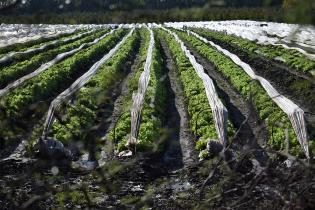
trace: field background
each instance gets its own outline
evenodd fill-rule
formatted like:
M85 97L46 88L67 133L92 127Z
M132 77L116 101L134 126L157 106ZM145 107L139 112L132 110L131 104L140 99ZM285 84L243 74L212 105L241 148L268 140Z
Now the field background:
M315 0L0 0L0 209L166 209L170 210L187 209L266 209L270 210L287 209L315 209L315 9Z
M315 2L312 0L87 0L0 0L0 22L5 23L62 23L67 24L90 23L120 23L143 22L159 22L182 21L221 20L245 19L310 24L315 24Z

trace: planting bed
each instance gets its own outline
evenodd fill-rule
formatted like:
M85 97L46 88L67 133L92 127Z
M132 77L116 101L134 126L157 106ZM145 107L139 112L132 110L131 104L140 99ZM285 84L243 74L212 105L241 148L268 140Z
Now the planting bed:
M315 152L315 97L314 63L310 40L277 38L278 42L271 42L270 33L281 33L270 26L260 30L267 31L267 39L250 40L241 33L222 32L221 24L232 24L234 28L243 27L241 22L223 23L202 23L169 23L164 25L150 24L72 26L67 30L54 36L39 32L28 37L21 34L0 47L0 204L3 209L23 208L28 209L183 209L277 209L281 208L300 209L311 209L315 207L314 197L315 189L313 156ZM14 33L14 26L7 25L7 34ZM312 30L305 26L298 30L308 31ZM301 49L286 48L287 44ZM289 33L284 27L281 35ZM56 26L56 30L62 30L63 26Z

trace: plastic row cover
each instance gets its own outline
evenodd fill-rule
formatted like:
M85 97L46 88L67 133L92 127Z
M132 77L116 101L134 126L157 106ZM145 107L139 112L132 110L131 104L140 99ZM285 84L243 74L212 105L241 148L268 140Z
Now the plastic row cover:
M168 23L165 25L172 27L181 28L184 26L189 27L206 28L212 30L226 33L230 35L235 35L252 41L256 41L260 44L267 45L274 45L281 46L288 49L293 49L298 51L303 54L311 60L315 60L315 54L310 53L305 51L303 48L315 49L315 39L311 36L315 33L315 28L311 26L305 26L292 24L288 24L268 22L244 21L237 21L221 21L199 22L188 22ZM297 47L287 46L292 44Z
M48 48L48 47L55 46L61 43L61 44L65 44L76 40L81 38L83 36L87 34L90 34L94 32L92 31L87 31L89 32L82 33L71 38L68 38L64 40L56 40L52 42L45 44L37 48L32 48L25 51L19 52L12 52L8 54L0 59L0 64L4 63L12 59L14 56L19 55L24 55L39 52L41 52Z
M215 125L219 139L224 146L226 146L227 140L227 130L228 116L228 112L227 110L221 101L218 96L212 79L204 72L204 68L197 62L195 58L186 47L184 44L177 35L177 34L163 27L161 28L163 29L174 36L177 42L180 44L181 48L185 53L189 60L193 66L196 72L203 82L208 100L210 105L215 122Z
M30 41L31 41L43 38L53 38L58 36L64 33L58 32L57 32L53 34L48 34L38 35L40 34L39 32L37 36L36 33L29 35L31 34L20 33L15 36L18 36L7 40L1 40L0 42L0 46L1 48L9 46L14 44L23 43ZM76 30L74 29L71 30L66 32L66 34L70 34L74 32ZM9 33L7 36L11 36Z
M256 75L252 68L246 63L240 60L240 59L237 55L233 54L217 45L210 41L191 31L188 31L188 33L192 34L204 42L209 44L216 49L221 52L232 60L236 64L242 68L253 80L258 80L267 93L274 102L288 115L296 134L299 141L304 151L307 158L309 158L309 152L307 136L305 121L304 116L304 111L298 106L290 100L284 96L279 93L267 80L260 76Z
M131 36L134 31L134 29L132 29L118 44L105 55L102 59L97 62L84 74L73 83L69 88L64 91L53 100L49 108L44 126L43 137L44 140L53 122L54 118L54 112L60 107L62 103L68 101L70 97L86 84L97 72L102 65L115 54L124 42ZM113 33L114 30L113 30L109 33ZM101 38L98 39L101 40Z
M135 145L139 142L138 141L137 139L140 126L141 114L141 113L143 106L146 92L149 84L150 78L150 73L152 62L153 51L155 43L154 36L154 34L151 28L148 28L150 32L150 41L146 59L144 70L141 75L139 79L138 86L138 90L137 92L133 94L133 104L131 108L131 130L130 137L128 140L127 144L130 145Z
M68 25L56 24L52 25L40 24L0 24L0 48L9 46L13 44L22 43L35 40L42 38L49 38L58 36L63 33L72 33L76 30L80 29L84 29L88 30L106 27L111 27L114 25L91 25L93 24L88 25L84 24L76 25Z
M7 85L4 89L0 90L0 97L2 97L10 92L11 90L16 88L21 85L26 81L38 75L44 71L48 69L57 63L66 58L76 53L84 48L86 48L98 43L98 42L114 32L116 30L114 29L100 37L96 39L92 42L82 44L81 46L68 52L62 53L58 55L52 60L42 65L36 70L29 74L24 76L17 80Z

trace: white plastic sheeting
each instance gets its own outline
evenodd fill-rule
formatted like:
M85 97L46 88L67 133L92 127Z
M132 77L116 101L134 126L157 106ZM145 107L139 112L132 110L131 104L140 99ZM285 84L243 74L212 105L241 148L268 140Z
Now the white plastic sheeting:
M150 72L152 63L153 51L155 43L154 36L154 34L151 28L147 28L150 32L150 38L149 47L147 53L146 61L145 63L144 70L141 75L139 79L137 92L133 94L133 104L130 111L131 111L131 130L130 137L128 140L127 144L130 145L134 145L138 143L137 139L140 126L141 114L144 102L147 89L149 84L150 78Z
M49 43L43 45L37 48L33 48L20 52L11 52L6 55L0 59L0 64L3 63L4 63L12 59L14 56L19 55L25 55L33 53L42 52L46 49L50 47L59 45L60 44L66 44L79 39L83 36L93 33L95 31L89 31L77 35L73 37L62 40L56 40Z
M180 45L186 56L188 57L196 72L203 82L208 100L211 108L215 123L215 126L219 139L224 146L226 146L227 140L227 132L228 116L228 112L226 108L221 101L218 96L212 79L204 72L204 68L197 62L195 58L186 47L183 42L184 41L181 41L177 34L167 29L162 27L162 29L163 29L174 36L176 40Z
M259 81L262 86L270 97L288 116L292 124L292 126L303 149L307 158L310 158L309 153L306 126L304 116L304 111L298 106L293 102L284 96L279 93L267 80L260 76L256 75L252 68L246 63L240 60L240 59L237 55L233 54L219 46L195 33L191 31L188 31L189 34L192 34L204 42L209 44L223 54L230 58L233 62L239 66L254 80Z
M96 39L92 42L82 44L81 46L68 52L62 53L58 55L52 60L44 64L36 70L33 72L29 74L24 76L17 80L9 84L3 89L0 90L0 97L2 97L11 91L11 90L16 88L21 85L26 81L38 75L44 71L48 69L57 63L74 54L83 49L91 46L98 43L98 42L106 37L111 34L114 33L115 29Z
M134 29L132 29L118 44L105 55L102 59L97 62L84 74L75 81L69 88L64 91L59 95L52 101L47 114L46 120L44 126L43 135L44 140L53 122L54 118L54 112L60 107L62 103L68 100L75 93L87 83L98 71L100 67L114 55L125 41L131 36L134 31ZM113 33L114 30L113 30L109 33Z
M278 45L288 49L294 49L305 55L307 57L312 60L315 60L315 54L310 53L304 50L303 47L315 50L315 29L313 26L309 26L293 24L278 23L268 22L264 22L241 20L234 20L232 21L221 21L199 22L189 22L167 23L166 26L170 27L181 28L185 26L190 27L204 28L212 30L226 33L230 35L235 35L252 41L256 41L260 44L267 45ZM296 45L296 47L291 47L287 45Z

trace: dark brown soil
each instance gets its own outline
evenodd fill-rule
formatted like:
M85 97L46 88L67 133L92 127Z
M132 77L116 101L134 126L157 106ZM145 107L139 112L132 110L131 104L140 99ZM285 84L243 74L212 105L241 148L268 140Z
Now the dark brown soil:
M188 112L182 85L179 80L179 76L169 50L165 41L161 40L164 52L164 59L166 60L168 73L167 81L168 87L168 99L167 103L168 105L167 110L166 129L171 132L167 142L166 150L164 156L164 160L168 166L175 169L177 168L186 167L198 161L198 154L195 148L195 138L191 131L189 123L190 119Z

